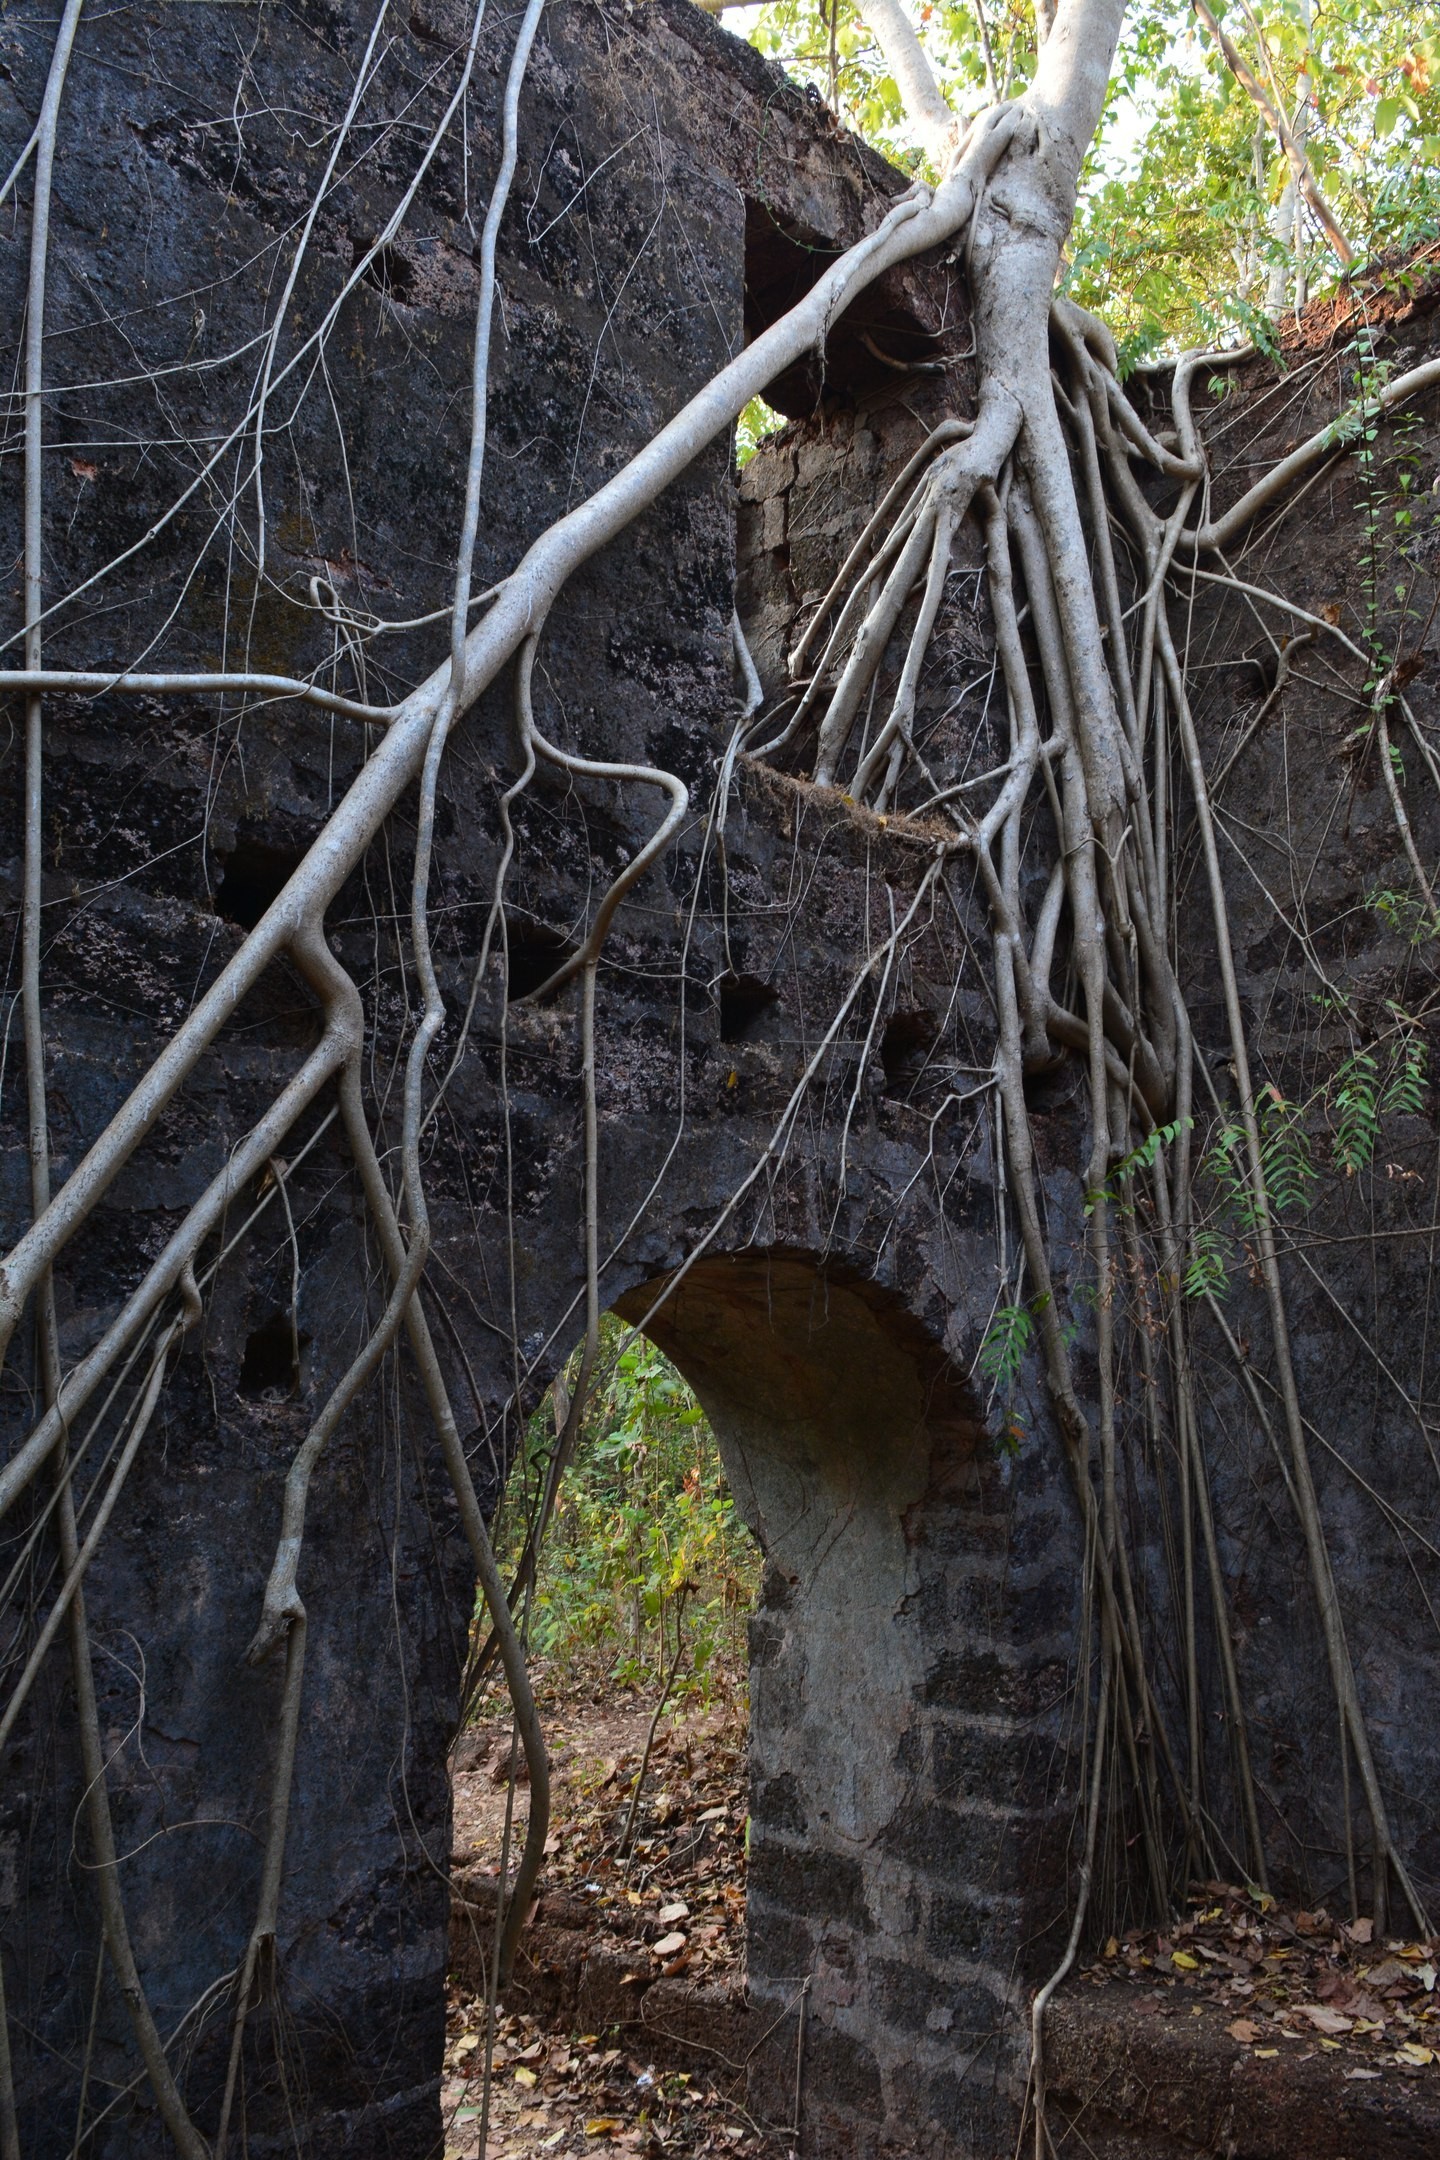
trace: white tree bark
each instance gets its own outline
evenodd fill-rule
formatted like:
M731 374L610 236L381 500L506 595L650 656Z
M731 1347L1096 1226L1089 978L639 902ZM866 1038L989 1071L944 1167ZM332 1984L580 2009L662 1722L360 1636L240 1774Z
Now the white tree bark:
M1320 189L1304 147L1303 132L1290 126L1275 100L1267 92L1205 0L1191 0L1194 13L1215 40L1229 68L1269 123L1290 166L1294 183L1319 222L1342 265L1347 267L1355 255L1332 207Z
M943 169L955 147L959 126L958 118L944 94L902 0L857 0L857 10L875 35L894 78L918 140L937 165Z

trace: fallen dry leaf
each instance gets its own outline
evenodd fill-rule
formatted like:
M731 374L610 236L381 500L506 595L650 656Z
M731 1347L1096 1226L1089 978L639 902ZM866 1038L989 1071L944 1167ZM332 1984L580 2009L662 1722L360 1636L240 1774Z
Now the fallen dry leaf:
M1350 2032L1354 2021L1328 2006L1312 2003L1293 2005L1294 2014L1307 2020L1318 2032L1331 2037Z
M1236 2041L1246 2045L1253 2045L1260 2038L1260 2029L1251 2019L1237 2018L1227 2026L1227 2031Z

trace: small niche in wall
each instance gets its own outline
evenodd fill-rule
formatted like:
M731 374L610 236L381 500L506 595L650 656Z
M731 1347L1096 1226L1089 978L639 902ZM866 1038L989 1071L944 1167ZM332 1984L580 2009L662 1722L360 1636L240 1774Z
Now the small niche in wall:
M242 834L228 853L218 856L219 876L214 889L214 912L246 930L254 929L304 858L303 848L286 848Z
M276 1310L247 1336L237 1389L242 1398L253 1400L293 1395L298 1390L300 1375L296 1360L297 1338L288 1312ZM298 1347L302 1354L310 1339L309 1335L302 1330L298 1336Z
M896 1010L885 1023L880 1042L880 1060L885 1079L885 1093L906 1098L920 1077L939 1034L939 1026L934 1014L922 1008Z
M541 923L512 920L508 924L507 962L508 966L508 999L511 1005L534 995L577 949L574 942L559 931Z
M932 304L915 277L898 271L885 274L863 292L830 328L821 353L811 354L780 374L764 391L765 402L790 419L807 417L826 398L866 399L882 388L897 389L914 370L929 370L955 350L962 350L960 309ZM746 198L744 319L747 341L752 341L804 298L842 251L833 240L781 217L769 204Z
M394 302L405 303L412 297L415 285L415 268L398 249L388 243L379 247L362 272L363 280L384 297ZM355 258L357 262L364 258L368 248L356 244Z
M731 973L721 977L717 985L721 1042L736 1043L752 1039L759 1033L766 1018L779 1005L779 992L754 975Z

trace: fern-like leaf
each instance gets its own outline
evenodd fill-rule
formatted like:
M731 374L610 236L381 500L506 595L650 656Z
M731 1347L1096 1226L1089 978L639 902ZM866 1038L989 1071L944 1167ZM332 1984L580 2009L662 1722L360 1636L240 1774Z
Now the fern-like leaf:
M977 1362L981 1372L997 1386L1008 1388L1014 1384L1033 1335L1034 1319L1025 1305L1004 1305L997 1309L981 1344Z
M1265 1090L1259 1106L1261 1168L1268 1204L1273 1214L1303 1213L1308 1206L1317 1174L1300 1106L1288 1101L1273 1084Z
M1184 1292L1187 1298L1198 1299L1206 1296L1223 1297L1229 1289L1229 1273L1227 1257L1227 1240L1218 1232L1211 1229L1199 1229L1194 1232L1191 1242L1191 1253L1183 1275Z
M1387 1113L1398 1113L1415 1116L1422 1114L1425 1106L1428 1075L1428 1052L1425 1039L1409 1027L1402 1029L1393 1050L1382 1099L1382 1108Z
M1380 1133L1381 1095L1378 1060L1370 1050L1358 1050L1345 1059L1336 1073L1330 1092L1335 1129L1334 1152L1336 1163L1348 1177L1368 1168L1373 1160Z

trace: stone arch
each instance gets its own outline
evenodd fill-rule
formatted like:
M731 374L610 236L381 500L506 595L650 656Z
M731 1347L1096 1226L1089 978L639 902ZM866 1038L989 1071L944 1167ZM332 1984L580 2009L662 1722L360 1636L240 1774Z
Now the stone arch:
M648 1334L689 1380L711 1421L738 1505L766 1552L763 1590L751 1627L751 1816L748 1977L760 2042L750 2064L751 2103L773 2121L790 2120L799 2075L807 2153L859 2153L875 2139L926 2130L936 2153L998 2152L1013 2133L1017 2092L1016 2010L1030 1962L1019 1947L1053 1923L1068 1814L1052 1789L1060 1667L1047 1665L1058 1615L1030 1587L1046 1577L1045 1540L1030 1525L1018 1583L1012 1555L1026 1481L992 1446L971 1387L895 1294L831 1261L792 1248L704 1257L656 1308L664 1278L637 1285L614 1308Z

